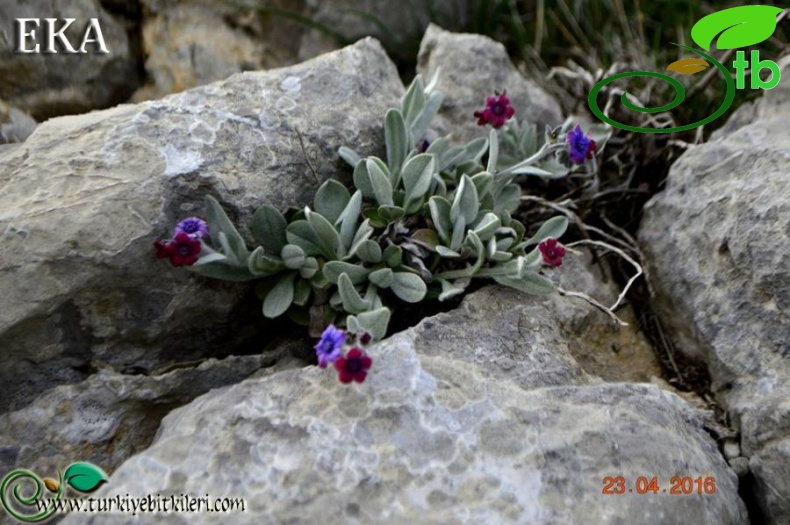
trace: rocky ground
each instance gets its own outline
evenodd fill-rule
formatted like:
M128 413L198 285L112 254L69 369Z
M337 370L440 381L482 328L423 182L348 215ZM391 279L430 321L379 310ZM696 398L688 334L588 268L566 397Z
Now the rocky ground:
M344 387L312 365L310 340L282 333L282 326L262 319L259 302L245 285L210 280L157 265L150 246L179 218L200 208L204 194L215 195L242 230L257 205L307 204L323 178L350 179L336 148L352 144L362 155L382 154L382 116L405 92L396 67L378 40L368 39L304 62L330 45L309 30L274 57L256 35L267 32L266 19L244 17L245 9L217 3L142 0L140 4L81 1L85 15L108 16L105 38L129 54L89 58L84 71L39 61L0 97L0 142L16 142L0 147L0 386L0 473L26 467L45 477L75 460L91 461L105 469L112 481L96 494L192 493L246 498L247 513L224 516L232 523L403 523L790 523L790 189L785 119L790 117L790 84L781 83L756 103L739 109L708 143L691 147L671 168L666 188L647 204L638 239L655 292L652 305L666 328L666 343L679 358L707 369L712 383L703 397L673 389L630 307L618 312L631 326L617 329L606 315L573 297L537 298L492 285L467 296L456 309L431 316L369 348L377 369L362 386ZM502 46L482 36L453 34L430 26L418 53L418 71L429 75L441 66L445 101L434 132L453 131L461 139L480 133L470 116L486 93L505 83L515 104L539 123L558 124L563 118L555 101L516 71ZM568 257L556 274L566 288L583 291L610 305L619 292L609 272L581 251ZM715 478L716 494L602 494L606 478L621 476L632 490L638 476L658 477L661 490L671 488L671 477ZM100 79L108 85L88 100L63 77ZM79 112L113 105L120 95L137 103L36 123L27 117ZM216 515L168 515L169 523L217 523ZM220 53L207 40L218 31L234 44ZM0 77L11 68L7 53L0 49ZM220 11L223 26L206 24ZM141 75L135 52L147 57ZM70 516L63 523L84 523L84 516ZM234 73L298 62L285 68ZM94 516L94 523L113 522L108 516ZM140 87L129 77L153 81Z

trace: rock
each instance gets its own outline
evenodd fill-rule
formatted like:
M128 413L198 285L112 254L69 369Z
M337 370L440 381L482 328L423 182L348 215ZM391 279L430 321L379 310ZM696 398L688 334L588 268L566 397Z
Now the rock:
M30 116L18 109L10 106L0 99L0 144L16 143L24 141L33 131L37 124Z
M287 355L290 345L281 345L272 351L252 356L229 357L223 360L210 359L202 362L185 364L180 368L154 375L122 375L107 369L100 371L81 383L61 386L47 391L26 407L0 416L0 472L6 473L16 468L30 469L42 476L51 475L76 461L88 461L110 472L133 454L146 448L154 437L162 417L174 408L185 404L209 390L241 381L263 367L271 367Z
M512 300L490 301L508 295L497 289L472 295L459 310L424 320L421 324L369 348L374 367L363 385L342 386L334 373L314 367L285 371L211 392L166 416L152 446L121 465L95 497L196 494L245 500L245 512L227 514L232 523L348 523L608 523L748 523L745 507L738 496L737 478L702 427L701 416L677 396L650 385L592 383L558 342L547 318L533 319L541 301L521 295L522 311L511 314ZM715 477L716 496L702 495L636 494L637 477L656 478L660 489L670 489L672 476ZM630 494L601 495L607 476L623 476ZM90 516L88 523L132 523L132 516ZM214 522L210 514L194 514L189 522ZM183 523L184 517L162 515L163 523ZM488 325L472 323L488 308ZM85 523L85 516L71 516L62 523ZM494 334L496 323L510 332Z
M135 92L132 100L137 102L155 98L222 79L238 72L283 67L317 56L320 52L299 59L299 49L302 35L307 31L307 25L299 22L299 18L309 18L306 2L289 0L242 0L234 2L218 2L211 0L141 0L145 10L141 29L146 71L150 82ZM323 48L321 52L329 52L341 46L336 40L333 45ZM286 11L298 19L286 16Z
M252 341L259 349L271 335L260 313L260 303L244 285L206 279L155 260L152 242L167 237L179 219L202 212L205 195L215 195L246 236L252 212L265 201L279 207L308 204L318 185L304 158L310 159L320 180L349 171L337 154L338 146L349 145L366 155L383 153L382 120L387 108L395 106L404 90L394 67L376 41L370 39L294 67L263 73L247 73L157 101L46 121L20 146L0 152L0 286L0 342L5 362L0 374L0 411L20 408L47 388L85 378L94 361L104 361L118 371L133 367L151 370L168 363L211 356L220 342L223 352L233 352ZM301 132L305 150L301 148L297 132Z
M5 80L0 84L0 98L41 121L54 116L81 113L114 105L126 100L138 85L137 64L131 53L126 31L122 24L105 11L97 0L31 0L23 2L3 2L0 6L0 20L7 21L0 32L0 77ZM30 54L15 53L17 30L12 21L19 18L72 18L76 19L65 33L74 48L79 48L91 18L97 18L109 54L96 52L95 44L87 44L85 53L67 54L61 46L58 53L43 53L47 45L45 22L37 29L30 23L27 29L36 29L36 42L28 37L27 48L33 48L37 42L42 53ZM60 29L62 22L58 22L55 29Z
M315 23L339 33L342 37L353 40L367 36L372 36L381 40L390 55L399 61L413 61L424 32L433 21L441 21L453 27L465 27L471 17L475 2L468 0L434 0L430 3L418 2L405 5L401 2L390 0L325 0L321 2L308 2L304 14ZM301 39L299 58L303 60L324 52L337 46L338 39L319 29L305 30Z
M785 129L790 113L790 84L780 83L750 110L755 113L751 119L739 113L736 124L726 126L707 143L689 149L672 166L665 190L647 204L639 235L657 294L657 304L677 349L685 355L708 363L714 393L730 414L731 419L741 433L741 447L756 479L755 496L760 503L766 523L790 523L790 478L786 473L790 460L790 266L790 182L788 178L790 142ZM790 75L790 56L781 63L783 74Z
M451 132L456 140L463 142L482 136L488 133L477 125L472 113L484 107L486 96L493 95L495 91L506 90L520 122L526 121L537 124L539 133L543 131L546 124L553 126L561 124L564 119L558 103L539 86L523 77L511 62L505 48L502 44L482 35L450 33L433 24L427 30L420 46L417 71L427 79L432 78L437 69L441 68L437 89L445 94L445 98L440 113L446 120L437 126L440 136Z

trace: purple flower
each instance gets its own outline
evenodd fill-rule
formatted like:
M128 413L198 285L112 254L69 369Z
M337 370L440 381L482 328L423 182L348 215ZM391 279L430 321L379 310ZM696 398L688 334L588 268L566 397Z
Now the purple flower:
M345 357L338 358L334 363L335 368L339 374L339 379L341 383L347 384L353 381L361 383L365 380L368 370L372 364L372 359L365 354L361 349L355 347L351 349Z
M566 141L571 162L578 164L584 164L585 161L591 159L597 148L597 143L588 136L584 134L578 123L575 128L566 134Z
M344 331L336 328L334 325L329 325L324 331L315 347L319 362L319 368L325 368L330 363L334 362L342 356L342 347L346 340L346 335Z
M549 238L539 244L539 249L543 257L545 263L551 266L559 266L561 265L566 252L565 248L553 238Z
M482 126L489 124L498 129L503 126L507 120L515 114L515 109L510 104L509 98L503 93L499 95L486 98L486 105L483 110L474 112L474 117L478 118L477 125Z
M195 217L190 217L179 222L176 227L173 234L174 238L178 233L185 233L195 240L208 237L209 233L207 223L202 219Z
M197 262L201 249L201 244L199 240L195 240L186 233L181 232L177 234L173 240L165 242L157 241L153 244L157 253L157 257L162 258L169 257L173 266L190 266Z

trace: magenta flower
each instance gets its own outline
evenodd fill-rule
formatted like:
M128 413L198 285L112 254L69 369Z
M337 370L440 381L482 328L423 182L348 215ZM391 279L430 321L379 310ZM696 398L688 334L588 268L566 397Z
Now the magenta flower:
M165 258L169 256L172 266L190 266L197 262L201 249L201 242L192 238L186 233L181 232L177 234L173 240L167 242L157 241L154 244L158 258Z
M571 162L578 164L584 164L585 161L591 159L597 148L597 143L588 136L584 134L578 123L575 128L566 134L566 142Z
M549 238L539 244L539 249L545 263L551 266L559 266L561 265L566 252L565 248L554 238Z
M515 113L515 109L510 104L509 98L503 93L497 96L487 97L485 108L481 111L474 112L474 117L478 118L477 125L482 126L489 124L498 129L503 126L507 120L511 118Z
M196 217L190 217L179 222L176 227L173 234L174 238L178 233L185 233L195 240L208 237L209 236L209 232L207 224L204 220Z
M326 368L329 363L335 362L338 358L342 357L342 349L343 345L346 341L346 333L342 330L338 329L333 325L329 325L324 331L315 347L316 353L318 357L320 368Z
M353 381L361 383L366 379L368 369L372 366L372 359L365 354L360 348L354 347L348 353L345 357L338 358L334 363L334 365L339 374L339 379L341 383L347 384Z

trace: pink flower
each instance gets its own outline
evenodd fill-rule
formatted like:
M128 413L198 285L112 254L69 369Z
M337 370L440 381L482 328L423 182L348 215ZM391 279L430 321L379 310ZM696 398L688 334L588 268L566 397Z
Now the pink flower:
M365 380L368 370L372 364L372 359L365 354L360 348L354 347L348 353L345 357L341 357L334 361L334 365L339 374L339 379L341 383L347 384L353 381L361 383Z
M539 249L543 257L545 263L551 266L559 266L561 265L566 252L565 248L553 238L549 238L539 244Z
M507 120L511 118L515 113L514 109L510 104L509 98L503 93L497 96L487 97L485 108L481 111L474 112L474 117L478 118L477 125L482 126L489 124L498 129L503 126Z
M158 258L164 258L169 257L173 266L190 266L197 262L201 249L201 244L199 240L195 240L187 233L181 232L176 235L174 239L165 243L157 240L154 244Z

